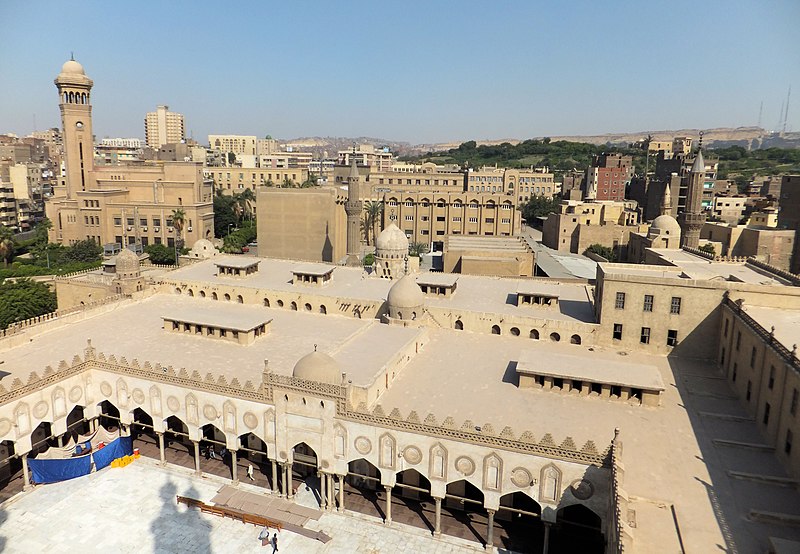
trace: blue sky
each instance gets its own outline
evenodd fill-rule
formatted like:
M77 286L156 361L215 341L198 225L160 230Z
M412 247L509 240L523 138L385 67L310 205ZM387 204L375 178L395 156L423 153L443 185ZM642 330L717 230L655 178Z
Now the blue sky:
M0 4L3 38L0 47L0 79L5 99L0 105L0 132L30 133L36 120L37 129L60 125L56 92L52 81L72 50L93 80L94 133L98 136L143 136L143 115L162 103L185 115L187 132L203 143L209 133L266 134L285 139L303 136L371 136L414 143L670 129L755 125L763 100L763 127L775 129L788 86L794 85L788 127L800 131L800 4L797 0L630 2L457 1L399 2L322 1L264 2L28 2L4 0Z

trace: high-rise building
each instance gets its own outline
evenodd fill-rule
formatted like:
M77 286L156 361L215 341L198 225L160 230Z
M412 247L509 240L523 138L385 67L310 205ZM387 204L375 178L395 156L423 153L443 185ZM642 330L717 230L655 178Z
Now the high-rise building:
M168 111L168 106L162 105L157 107L157 111L147 113L144 119L146 144L150 147L156 149L167 143L176 143L185 140L185 134L184 115L177 113Z

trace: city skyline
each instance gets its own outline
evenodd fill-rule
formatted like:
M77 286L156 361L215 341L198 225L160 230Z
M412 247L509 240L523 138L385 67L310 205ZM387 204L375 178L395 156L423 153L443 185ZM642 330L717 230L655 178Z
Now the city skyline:
M1 132L27 133L60 125L52 79L72 51L96 84L93 100L96 139L144 135L144 115L161 103L186 116L186 135L203 143L209 133L269 135L287 139L305 136L369 136L419 143L688 128L756 126L762 101L761 127L776 130L788 87L800 81L800 61L789 54L800 46L790 27L800 14L800 6L789 1L751 5L707 2L700 6L687 3L653 6L618 4L616 10L588 3L574 3L567 7L542 7L514 4L493 10L474 4L410 5L401 12L365 4L344 14L326 5L305 4L302 13L287 6L250 5L244 10L217 12L185 5L158 5L159 10L117 7L111 13L92 2L60 14L58 3L44 9L15 4L0 6L0 13L10 24L6 43L26 46L0 51L0 73L7 77L9 100L0 107ZM800 111L789 106L787 130L800 130ZM36 40L36 28L49 30L43 40Z

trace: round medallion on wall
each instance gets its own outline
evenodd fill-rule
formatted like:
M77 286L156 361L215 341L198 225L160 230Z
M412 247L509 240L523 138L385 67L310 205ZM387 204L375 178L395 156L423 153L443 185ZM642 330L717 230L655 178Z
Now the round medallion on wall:
M322 460L320 463L320 464L323 469L327 469L330 467L330 463L326 460Z
M371 452L372 446L371 442L366 436L360 436L355 439L355 447L358 452L363 455L369 454Z
M138 404L142 404L145 400L145 396L142 390L138 388L137 388L133 390L132 395L133 400Z
M258 425L258 418L254 413L250 412L246 412L243 416L243 421L246 426L250 429L255 429Z
M521 487L527 487L531 486L533 481L531 473L526 469L521 467L517 467L512 471L511 480L516 486Z
M45 401L41 401L34 405L32 412L34 417L38 419L44 418L47 414L49 410L49 404Z
M465 456L460 456L455 461L455 468L461 473L466 476L470 476L474 473L475 469L475 465L474 461L470 458Z
M583 479L579 479L572 482L570 486L570 489L573 495L578 499L582 500L586 500L593 496L594 492L594 487L590 481Z
M422 453L418 447L414 446L407 446L403 451L403 457L408 463L413 464L417 464L421 462L422 458Z
M180 403L177 397L173 396L169 396L167 400L167 407L168 407L170 411L175 412L179 411L180 407Z
M78 402L81 398L83 394L82 388L76 385L70 389L69 396L69 400L72 402Z
M209 420L213 420L217 418L217 411L214 406L210 404L206 404L203 408L203 414L205 418Z
M107 397L110 397L113 391L112 387L107 381L103 381L100 386L100 390L103 395Z
M8 434L12 428L12 423L8 418L0 419L0 436L4 436Z

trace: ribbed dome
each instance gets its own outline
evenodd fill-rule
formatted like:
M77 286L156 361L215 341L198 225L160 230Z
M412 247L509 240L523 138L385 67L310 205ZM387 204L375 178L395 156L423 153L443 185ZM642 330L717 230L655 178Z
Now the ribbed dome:
M425 299L424 295L416 281L416 277L412 274L407 274L395 283L388 292L387 300L390 310L414 309L418 309L423 306Z
M78 62L72 59L64 63L61 70L61 74L73 74L86 75L83 66Z
M341 374L341 369L337 361L330 356L320 352L315 351L301 358L295 365L293 371L293 377L306 380L331 384L340 384L342 379Z
M407 254L409 247L409 242L404 232L396 226L393 221L389 226L384 229L378 236L376 240L376 247L377 253L380 257L382 251L402 251Z
M115 270L118 275L135 273L139 272L140 266L140 262L138 257L134 252L129 249L125 248L117 255L115 260L116 262Z
M681 229L676 219L668 215L659 215L653 222L650 227L650 234L661 234L680 237Z

